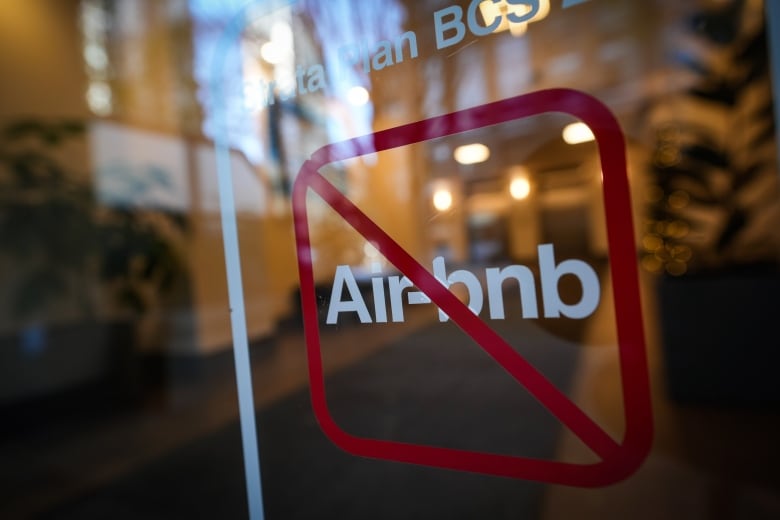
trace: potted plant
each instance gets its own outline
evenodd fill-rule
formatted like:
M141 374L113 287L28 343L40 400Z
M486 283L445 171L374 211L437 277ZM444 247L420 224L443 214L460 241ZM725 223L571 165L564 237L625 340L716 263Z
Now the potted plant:
M780 360L774 324L776 317L776 296L780 291L780 198L766 33L760 9L749 3L734 1L691 16L688 29L695 34L695 50L677 49L678 64L691 81L685 88L654 102L650 122L655 134L650 168L649 206L642 244L642 266L661 275L658 280L659 311L667 389L671 398L680 403L754 404L780 401L780 386L774 370Z
M0 402L14 402L87 384L108 383L118 397L138 397L140 380L137 340L138 324L162 295L171 290L182 275L185 263L176 242L187 228L184 216L157 209L142 209L97 201L90 176L69 170L70 163L62 158L62 149L82 138L85 128L80 122L23 120L0 128L0 262L3 266L3 294L5 338L0 345L0 369L4 374ZM152 175L145 182L160 182L159 176Z

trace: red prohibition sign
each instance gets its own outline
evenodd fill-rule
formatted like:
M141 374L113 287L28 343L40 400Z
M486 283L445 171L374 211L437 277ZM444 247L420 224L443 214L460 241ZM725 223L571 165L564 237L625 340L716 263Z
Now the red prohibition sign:
M401 126L326 146L318 150L302 167L294 184L292 201L304 324L313 410L321 428L331 441L349 453L361 456L520 479L585 487L603 486L624 479L637 470L649 452L652 441L652 416L630 198L626 167L624 138L616 119L604 105L589 95L571 89L550 89L519 96ZM568 113L588 125L596 138L603 174L603 188L618 344L626 432L621 442L616 441L442 284L418 262L319 173L319 169L330 163L547 112ZM317 194L358 232L368 240L521 385L601 458L598 463L582 464L448 448L355 436L339 427L330 414L327 403L320 345L319 326L306 202L309 189Z

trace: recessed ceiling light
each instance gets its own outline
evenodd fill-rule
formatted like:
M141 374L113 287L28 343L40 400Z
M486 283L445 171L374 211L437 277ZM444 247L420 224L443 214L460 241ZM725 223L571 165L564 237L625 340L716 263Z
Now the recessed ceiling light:
M453 155L456 161L461 164L466 165L480 163L486 161L490 155L490 151L488 147L480 143L473 143L471 144L463 145L456 148Z
M584 122L576 122L568 125L563 129L562 136L564 140L567 144L577 144L592 141L595 139L594 135L589 127Z
M519 176L511 179L509 190L511 195L513 199L518 200L522 200L528 197L530 193L530 183L527 177L523 176Z
M453 198L451 192L445 188L441 188L434 192L433 197L433 204L435 208L439 211L446 211L451 208L453 202Z

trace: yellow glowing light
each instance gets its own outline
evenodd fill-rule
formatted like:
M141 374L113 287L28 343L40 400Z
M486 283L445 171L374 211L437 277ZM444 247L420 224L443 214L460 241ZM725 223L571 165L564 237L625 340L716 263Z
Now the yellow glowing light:
M672 208L677 209L681 209L688 205L690 198L689 194L686 192L681 190L677 190L668 197L668 203Z
M661 271L664 267L662 262L653 256L645 256L641 261L643 268L648 271L653 273L657 273Z
M649 252L653 252L657 250L664 245L663 239L659 236L655 234L646 234L642 239L642 244L645 250Z
M579 122L568 124L563 130L562 137L567 144L577 144L592 141L596 138L595 137L590 128L585 123Z
M347 98L348 102L354 106L360 106L364 105L368 102L370 97L368 91L364 87L360 86L354 86L347 91Z
M454 157L457 162L464 165L480 163L486 161L490 155L490 151L488 147L480 143L471 143L473 144L464 145L457 147L454 151Z
M668 273L674 276L680 276L684 274L687 270L687 266L686 262L674 260L673 261L666 263L664 267Z
M675 238L683 238L689 234L690 227L685 221L677 220L671 222L666 227L665 232L669 235Z
M489 26L493 24L496 19L500 19L500 24L494 29L494 33L501 32L507 30L514 36L520 36L526 32L528 24L533 22L537 22L543 19L549 14L550 8L550 4L549 0L538 0L538 11L527 20L516 22L510 20L507 14L512 13L514 18L525 18L532 10L532 6L528 4L518 4L510 6L506 0L495 1L493 0L485 0L478 5L482 16L484 25Z
M525 176L520 176L512 179L510 183L509 191L513 199L518 200L522 200L528 197L531 189L529 180Z
M683 262L688 262L692 257L692 251L690 247L686 245L674 245L671 250L671 255L676 261Z
M448 189L440 188L434 193L433 198L433 204L435 208L439 211L446 211L452 207L453 199L451 192Z

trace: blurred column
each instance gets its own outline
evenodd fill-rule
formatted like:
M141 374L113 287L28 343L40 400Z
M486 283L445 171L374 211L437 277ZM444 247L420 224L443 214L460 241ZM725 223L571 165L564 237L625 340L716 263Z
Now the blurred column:
M517 260L534 258L537 253L537 247L541 239L541 231L538 192L529 173L522 167L515 167L510 170L508 178L508 186L510 197L509 209L507 213L508 241L509 253L512 259Z
M468 241L466 225L466 210L462 181L457 177L433 179L428 186L430 213L430 234L433 256L443 256L446 260L457 263L464 262L468 259Z
M606 228L606 219L604 207L601 175L600 172L594 175L588 184L587 204L588 224L588 249L591 254L598 257L606 257L608 254L608 246Z

